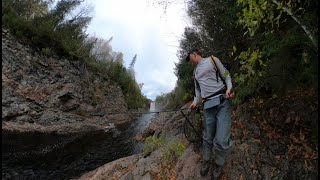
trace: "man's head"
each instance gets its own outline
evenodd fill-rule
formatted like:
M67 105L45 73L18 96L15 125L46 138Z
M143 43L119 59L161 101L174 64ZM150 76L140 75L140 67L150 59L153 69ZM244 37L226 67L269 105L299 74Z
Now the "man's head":
M189 52L186 58L185 59L187 62L192 64L197 63L201 58L202 60L202 56L199 50L197 49L193 49L190 51Z

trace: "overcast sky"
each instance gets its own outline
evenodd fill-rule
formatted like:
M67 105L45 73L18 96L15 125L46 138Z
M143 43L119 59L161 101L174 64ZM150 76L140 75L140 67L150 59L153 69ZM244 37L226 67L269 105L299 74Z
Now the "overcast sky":
M122 52L124 56L124 64L127 68L136 53L137 59L135 64L136 80L139 83L144 83L142 90L143 95L150 99L155 100L156 96L162 93L167 93L173 90L177 79L174 73L175 62L178 62L177 53L179 43L179 39L182 35L187 22L187 17L185 14L185 5L182 3L175 3L168 6L166 14L161 6L151 5L156 0L88 0L92 4L94 8L93 18L87 30L87 33L107 40L111 37L114 37L110 44L113 51Z

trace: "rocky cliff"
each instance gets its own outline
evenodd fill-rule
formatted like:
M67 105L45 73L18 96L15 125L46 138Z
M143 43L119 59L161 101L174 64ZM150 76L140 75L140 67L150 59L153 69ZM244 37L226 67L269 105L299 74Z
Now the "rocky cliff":
M297 89L290 92L285 96L277 99L271 98L267 96L263 97L256 97L245 103L234 108L232 112L232 128L231 132L233 141L233 147L227 159L220 178L229 180L240 179L307 179L309 180L318 179L318 145L317 141L318 97L317 92L311 89ZM200 163L202 159L202 148L200 143L192 143L187 140L184 134L184 127L186 120L178 110L177 112L160 113L152 122L147 130L137 139L142 139L148 136L152 136L156 139L163 134L165 134L165 141L161 143L161 140L149 141L146 145L152 145L158 147L153 149L147 154L143 153L116 160L87 173L83 174L79 179L120 179L124 180L131 179L176 179L180 180L193 179L212 179L210 174L204 177L200 176ZM184 145L183 151L179 153L179 143ZM183 108L187 108L190 104L186 104Z
M122 92L119 86L100 74L89 72L84 64L79 61L71 60L61 57L43 55L43 53L34 50L16 39L6 30L2 28L2 129L8 130L27 131L35 131L65 133L102 129L111 123L116 124L126 122L131 120L130 116L123 114L117 114L111 115L110 113L124 112L128 111Z

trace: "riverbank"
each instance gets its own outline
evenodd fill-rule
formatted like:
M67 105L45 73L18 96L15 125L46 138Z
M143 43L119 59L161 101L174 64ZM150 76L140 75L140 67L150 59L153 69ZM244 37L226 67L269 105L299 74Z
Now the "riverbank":
M116 124L113 128L106 130L93 125L83 126L77 131L69 131L66 134L66 129L59 131L54 131L53 127L50 131L48 127L40 127L32 130L25 125L17 131L14 131L10 128L2 130L2 179L68 179L77 178L84 173L97 168L109 162L141 152L143 144L135 142L134 138L137 134L144 131L149 122L153 117L152 113L148 115L141 116L135 120L120 124Z
M314 90L301 88L290 91L287 95L279 98L271 98L267 96L251 98L248 102L234 107L232 114L232 127L231 131L233 143L233 146L224 166L220 179L234 180L235 179L301 179L314 180L318 179L318 138L317 134L318 130L317 126L318 112L318 96ZM210 173L203 178L200 174L200 166L202 158L201 149L201 143L190 143L185 137L183 127L185 119L179 111L175 113L160 113L150 124L147 130L139 138L146 141L149 148L140 155L126 157L106 164L92 171L83 174L79 179L88 179L92 180L105 179L119 179L123 180L130 179L211 179ZM183 108L189 107L187 103Z
M110 114L103 113L101 117L92 115L83 116L74 114L71 116L78 116L76 117L69 117L77 119L81 118L82 120L78 122L77 121L57 124L50 124L46 125L40 124L36 122L27 122L19 121L21 122L7 121L2 121L2 130L8 131L19 132L32 132L62 134L68 134L85 132L96 131L102 130L107 131L114 127L116 125L126 124L139 118L144 113L149 112L145 109L137 109L139 110L134 110L128 111L133 114L129 116L128 112L120 113Z

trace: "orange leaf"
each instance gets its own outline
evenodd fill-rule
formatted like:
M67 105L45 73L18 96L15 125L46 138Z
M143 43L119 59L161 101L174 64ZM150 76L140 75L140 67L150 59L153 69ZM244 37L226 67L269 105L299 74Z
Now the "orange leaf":
M286 119L285 123L290 123L291 119L290 116Z
M261 144L261 140L257 138L252 138L254 142L258 142L256 143Z
M299 137L301 141L304 141L305 139L305 135L300 129L300 134L299 132L300 137Z
M302 142L300 140L293 135L293 132L292 134L291 132L290 137L293 141L295 143L299 144Z
M263 104L263 100L262 98L259 102L259 104Z
M294 125L299 125L299 124L301 120L300 116L298 114L295 119L295 121Z
M318 152L314 152L311 157L312 160L318 159Z
M312 153L313 151L306 143L302 143L302 144L305 149L305 153Z
M225 174L222 174L220 178L220 180L227 180L227 176L226 178Z
M307 164L309 164L306 159L304 162L304 170L307 171L310 169L309 165Z
M243 180L244 178L242 172L239 177L239 180Z
M267 133L267 135L266 136L270 139L272 139L273 135L273 133Z

